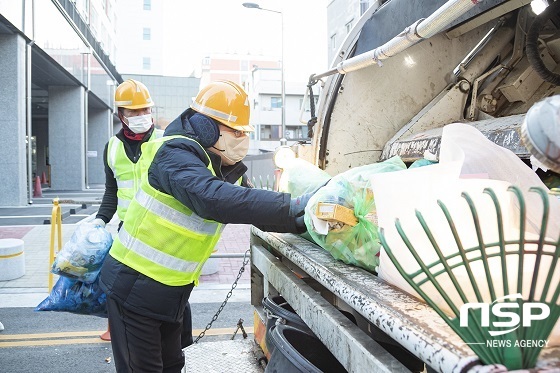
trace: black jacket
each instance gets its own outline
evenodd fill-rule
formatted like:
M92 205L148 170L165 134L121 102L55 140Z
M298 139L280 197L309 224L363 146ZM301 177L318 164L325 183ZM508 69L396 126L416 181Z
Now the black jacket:
M253 189L241 187L233 184L245 173L246 168L241 162L235 165L227 167L221 167L220 157L212 152L208 152L192 141L181 139L174 139L166 142L157 153L148 172L149 182L153 187L174 197L201 217L223 223L252 224L264 230L283 232L296 232L293 219L288 216L291 196L286 193L278 193L260 189ZM189 109L167 127L165 135L181 135L196 139L196 135L187 120L181 120L181 117L188 116L193 111ZM211 157L216 177L207 169L207 154Z
M282 232L297 232L294 219L289 216L290 204L290 194L243 187L233 184L246 172L246 167L241 163L228 167L221 167L220 157L203 149L200 145L188 140L177 138L166 142L158 151L148 171L148 181L152 186L160 191L171 195L201 217L223 223L252 224L264 230ZM111 297L133 312L157 319L168 321L174 321L181 317L192 285L174 287L166 286L143 275L114 259L108 255L101 270L100 283L103 290ZM197 140L197 136L187 119L194 113L189 108L169 125L164 136L181 135ZM210 157L216 177L208 169L208 156Z

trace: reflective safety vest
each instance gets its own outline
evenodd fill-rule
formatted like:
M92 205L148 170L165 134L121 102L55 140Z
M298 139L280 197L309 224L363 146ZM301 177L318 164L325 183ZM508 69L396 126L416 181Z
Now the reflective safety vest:
M117 214L120 220L123 221L127 210L136 192L139 188L142 174L139 164L139 159L136 163L129 159L126 153L123 142L115 136L111 136L108 144L107 159L108 166L112 170L116 180L118 189L117 194L118 201L117 206ZM163 131L154 129L148 142L156 138L162 137Z
M149 184L147 177L143 177L140 188L129 206L126 218L109 252L115 259L158 282L171 286L182 286L194 282L197 286L202 266L211 254L221 235L223 225L218 222L201 218L172 196L158 191ZM166 141L176 138L182 138L200 145L195 141L183 136L167 136L143 144L142 151L141 167L148 168L157 151ZM208 169L215 175L208 156Z

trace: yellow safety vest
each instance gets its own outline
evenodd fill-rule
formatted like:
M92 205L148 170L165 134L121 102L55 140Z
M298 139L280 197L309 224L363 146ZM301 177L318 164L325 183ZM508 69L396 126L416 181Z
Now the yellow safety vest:
M223 225L215 221L203 219L173 197L157 190L150 185L147 177L143 177L140 188L128 208L127 217L114 242L109 253L113 258L160 283L171 286L182 286L194 282L197 286L202 266L211 254L221 235ZM147 168L153 159L157 151L166 141L176 138L182 138L194 142L200 146L196 141L183 136L166 136L143 144L141 166ZM208 169L215 175L209 158Z
M117 214L120 220L123 221L128 208L135 194L139 188L142 174L139 164L139 159L136 164L128 158L123 142L114 135L109 139L107 154L107 163L110 169L112 170L116 180L118 189L117 194L118 201L117 206ZM162 138L163 131L154 129L148 142L156 138Z

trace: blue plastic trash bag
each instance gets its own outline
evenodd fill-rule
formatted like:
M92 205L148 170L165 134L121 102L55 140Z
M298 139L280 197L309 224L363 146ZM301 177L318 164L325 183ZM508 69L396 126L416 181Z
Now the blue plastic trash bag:
M113 240L111 235L105 228L88 224L79 224L71 238L57 255L52 265L51 272L55 274L88 283L94 282L98 275L102 264L112 244Z
M87 284L83 282L65 277L59 277L49 296L42 301L35 309L35 311L55 311L91 315L103 317L107 317L106 302L106 296L99 286L98 280L90 284Z

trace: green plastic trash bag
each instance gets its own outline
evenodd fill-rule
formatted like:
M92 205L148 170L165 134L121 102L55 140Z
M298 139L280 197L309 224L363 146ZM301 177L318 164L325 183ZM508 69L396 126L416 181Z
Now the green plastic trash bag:
M423 158L415 161L409 166L409 169L413 169L418 167L422 167L431 165L439 163L436 161L429 160L424 158Z
M351 169L332 178L327 185L319 189L307 204L305 212L305 221L308 232L314 242L329 252L333 257L346 263L360 267L369 271L374 272L379 263L379 257L380 245L378 237L378 232L375 203L369 180L372 174L405 170L407 165L397 156L383 162L366 165ZM358 221L355 226L319 220L316 216L317 207L320 202L333 203L352 209Z

